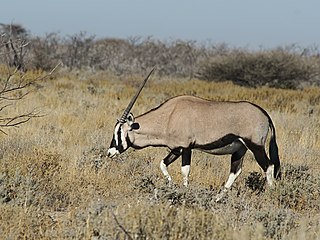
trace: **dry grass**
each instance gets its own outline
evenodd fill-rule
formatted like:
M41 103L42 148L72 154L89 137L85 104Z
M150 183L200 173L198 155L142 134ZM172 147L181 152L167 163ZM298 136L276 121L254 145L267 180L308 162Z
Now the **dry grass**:
M266 88L249 89L228 83L210 83L193 80L152 77L133 109L133 114L138 115L162 102L169 97L181 94L190 94L217 100L250 100L267 109L276 125L281 158L283 166L283 177L272 190L260 186L264 181L262 173L250 154L246 156L243 172L223 203L218 204L211 201L227 178L229 169L229 156L217 157L197 152L193 156L190 183L188 190L181 187L180 165L179 160L169 167L177 186L170 188L166 186L158 166L161 159L168 153L166 149L149 148L139 151L130 150L114 160L105 158L105 152L112 136L113 126L141 80L141 77L117 77L103 73L91 74L82 72L78 74L63 73L59 76L44 83L19 106L15 110L40 107L47 116L33 120L17 129L11 129L8 136L2 136L0 162L0 233L7 239L29 238L38 239L231 239L320 239L319 212L320 183L318 161L320 157L319 117L320 113L319 88L311 88L297 91Z

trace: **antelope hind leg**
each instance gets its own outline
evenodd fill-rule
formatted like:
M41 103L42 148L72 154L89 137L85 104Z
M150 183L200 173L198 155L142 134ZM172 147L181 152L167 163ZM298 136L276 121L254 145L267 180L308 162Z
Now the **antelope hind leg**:
M188 185L188 180L190 171L191 155L191 148L187 148L182 150L182 160L181 171L183 178L183 184L186 188Z
M242 165L244 156L247 150L247 148L243 145L238 151L232 154L231 160L231 164L230 173L228 179L223 188L220 192L216 197L216 202L220 202L226 194L228 190L228 188L229 190L236 179L240 174L242 170Z

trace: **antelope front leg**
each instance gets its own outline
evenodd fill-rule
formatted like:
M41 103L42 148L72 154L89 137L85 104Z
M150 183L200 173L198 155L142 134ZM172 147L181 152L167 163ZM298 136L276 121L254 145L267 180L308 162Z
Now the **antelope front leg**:
M169 186L171 186L172 182L172 179L168 171L168 166L172 163L181 155L181 151L174 149L160 162L160 168L163 174L168 181Z

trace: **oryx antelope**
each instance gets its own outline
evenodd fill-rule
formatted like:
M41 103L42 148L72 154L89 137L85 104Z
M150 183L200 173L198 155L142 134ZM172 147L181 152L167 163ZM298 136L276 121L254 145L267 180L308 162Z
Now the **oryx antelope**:
M218 155L231 154L231 165L230 174L222 192L228 190L241 172L243 158L248 149L252 152L256 160L265 173L268 185L272 185L273 178L277 178L280 170L280 163L276 138L275 128L270 117L266 111L260 107L252 103L244 101L238 102L215 102L192 96L179 96L169 99L157 107L135 118L130 111L146 82L153 71L153 69L143 82L121 117L116 123L112 140L107 156L112 157L125 151L130 147L137 149L141 149L149 146L160 147L166 147L170 149L170 153L161 161L160 166L162 172L170 183L172 180L168 172L167 167L182 155L182 165L181 170L183 178L183 184L187 187L191 160L191 154L193 149L197 149L211 154ZM269 130L270 129L271 134L269 148L269 159L265 150L265 144Z

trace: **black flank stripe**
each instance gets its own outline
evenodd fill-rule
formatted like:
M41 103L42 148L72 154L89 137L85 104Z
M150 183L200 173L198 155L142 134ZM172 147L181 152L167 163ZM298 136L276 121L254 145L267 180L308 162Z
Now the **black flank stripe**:
M219 139L218 140L208 144L202 145L195 145L196 149L198 147L204 150L209 150L221 148L227 145L232 143L235 140L239 138L239 136L232 134L228 134L223 137Z

